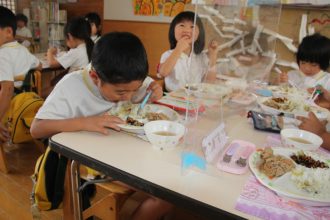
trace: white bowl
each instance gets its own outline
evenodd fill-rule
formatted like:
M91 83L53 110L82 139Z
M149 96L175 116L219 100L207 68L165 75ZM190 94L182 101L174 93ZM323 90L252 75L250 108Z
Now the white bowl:
M315 150L319 148L323 142L322 138L317 135L307 131L298 129L285 129L281 130L281 139L284 146L288 147L292 147L304 150Z
M157 149L164 150L171 149L175 147L179 144L183 137L185 133L185 127L181 124L176 122L164 120L160 120L156 121L152 121L145 124L144 127L145 133L148 139L153 146Z

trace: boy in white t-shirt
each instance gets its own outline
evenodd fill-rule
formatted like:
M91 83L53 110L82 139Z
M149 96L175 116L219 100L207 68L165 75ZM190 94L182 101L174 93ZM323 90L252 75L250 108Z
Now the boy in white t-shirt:
M8 111L10 104L11 99L14 94L14 82L16 78L23 76L31 69L36 68L41 68L41 65L38 59L29 52L25 47L21 45L15 40L16 26L16 18L14 14L7 8L0 6L0 144L3 142L8 140L9 136L8 131L2 123L4 115Z
M145 95L147 89L152 91L151 101L154 101L162 97L162 89L160 85L147 76L148 68L148 64L146 52L142 43L137 37L129 33L114 32L105 35L97 42L93 50L91 64L83 70L77 71L67 75L58 83L36 115L31 127L31 133L34 138L47 138L59 132L88 131L98 132L107 135L110 128L120 130L118 124L126 123L119 118L108 114L108 110L114 106L120 101L140 101ZM133 214L132 219L159 219L172 209L172 205L166 202L156 198L150 197L141 204Z
M28 48L31 44L32 40L32 34L29 28L27 28L28 18L23 14L17 14L16 17L17 25L16 36L16 40L24 46Z

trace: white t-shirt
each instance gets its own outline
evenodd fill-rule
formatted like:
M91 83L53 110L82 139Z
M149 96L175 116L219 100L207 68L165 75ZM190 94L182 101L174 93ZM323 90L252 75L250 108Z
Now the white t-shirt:
M0 81L14 81L15 77L19 76L24 75L31 69L35 68L39 65L40 61L33 55L29 52L27 48L23 46L16 41L15 41L4 44L0 48Z
M318 85L320 85L326 89L330 91L330 74L327 72L321 70L321 71L313 76L305 76L301 71L295 70L293 70L288 72L288 80L289 80L293 83L299 88L305 89L310 88L312 88Z
M190 69L189 66L189 62L190 58L183 52L180 57L177 61L172 71L169 75L165 77L165 86L167 91L174 91L179 89L183 87L188 83L198 83L202 82L203 78L208 70L208 66L209 60L205 52L197 55L192 53ZM162 54L160 62L161 64L165 62L174 50L168 50Z
M56 57L56 59L60 64L62 67L66 69L70 67L69 72L71 72L85 68L88 64L89 62L85 43L79 45L77 46L79 47L70 49L70 50L59 57Z
M32 34L30 30L26 27L21 27L23 28L17 28L16 33L16 35L23 37L32 38ZM31 45L30 41L26 40L24 40L21 44L26 47L29 47Z
M66 75L58 82L53 90L37 113L36 118L41 119L52 119L54 120L65 119L98 115L108 111L112 107L116 105L116 103L110 102L105 100L100 93L97 86L93 82L88 73L90 69L90 64L86 69L77 71ZM153 80L149 77L147 77L138 91L136 95L142 97L145 95L147 87ZM135 95L134 100L135 102L136 97Z

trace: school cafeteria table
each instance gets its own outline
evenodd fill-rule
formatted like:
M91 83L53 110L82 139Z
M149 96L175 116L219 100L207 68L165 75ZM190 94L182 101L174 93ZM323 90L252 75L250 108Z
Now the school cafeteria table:
M50 145L53 150L73 160L102 172L105 174L145 192L168 201L175 205L191 211L207 219L239 219L243 218L256 219L254 217L235 210L235 204L251 172L241 175L230 174L216 169L214 165L208 165L207 170L204 172L193 170L186 172L182 172L180 155L183 149L182 145L171 151L160 151L152 148L151 144L141 139L119 132L111 131L109 135L102 135L95 132L67 132L54 135L50 140ZM252 125L246 120L246 117L238 114L232 114L225 117L226 126L226 130L230 139L240 139L253 142L258 146L263 146L267 133L254 130ZM205 123L212 126L216 126L218 122L211 119L202 119L201 126Z

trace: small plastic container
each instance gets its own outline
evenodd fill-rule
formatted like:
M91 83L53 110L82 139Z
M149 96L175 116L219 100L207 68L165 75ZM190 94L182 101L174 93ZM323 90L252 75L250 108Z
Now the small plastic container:
M217 168L226 172L232 173L235 174L243 174L247 172L248 170L248 160L250 155L254 152L255 148L256 148L254 144L246 141L238 140L233 140L220 156L217 163Z

